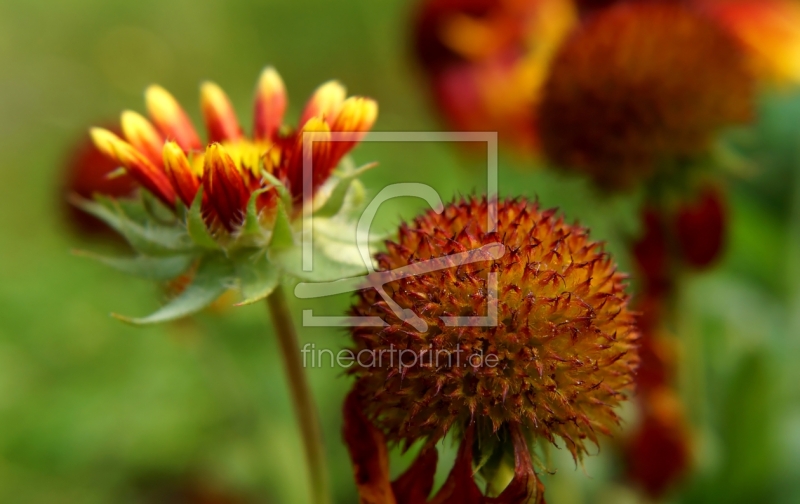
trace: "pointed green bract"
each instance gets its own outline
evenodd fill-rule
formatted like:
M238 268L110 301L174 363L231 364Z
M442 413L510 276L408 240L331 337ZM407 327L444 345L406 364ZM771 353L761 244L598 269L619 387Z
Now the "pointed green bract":
M138 318L133 318L112 314L116 318L135 325L146 325L176 320L200 311L210 305L229 289L233 282L233 267L227 259L220 255L215 255L204 258L193 278L191 284L180 294L156 312L146 317Z
M265 245L267 240L265 232L260 223L260 216L256 207L256 203L259 196L272 188L268 187L257 190L252 193L248 202L245 219L237 239L242 240L252 246L261 247Z
M266 170L262 168L262 176L274 186L278 192L280 198L283 202L286 207L292 207L292 197L288 190L283 183L272 174Z
M270 249L285 249L290 248L295 245L294 234L288 214L282 202L278 202L276 218L270 243Z
M135 257L107 257L84 251L74 251L76 255L93 259L121 272L129 274L153 281L164 281L173 279L189 269L194 259L192 255L180 255L165 257L153 257L140 255Z

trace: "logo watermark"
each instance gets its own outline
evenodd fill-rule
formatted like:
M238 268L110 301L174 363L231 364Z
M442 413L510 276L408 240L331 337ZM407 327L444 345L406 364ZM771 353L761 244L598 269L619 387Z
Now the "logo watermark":
M303 366L307 368L341 367L346 369L355 366L366 368L396 368L400 370L417 367L427 367L436 369L465 367L474 368L486 367L493 368L499 365L500 359L495 353L485 353L481 350L470 351L462 349L458 343L454 350L423 350L418 352L407 348L399 349L391 345L387 348L376 350L363 349L357 352L349 349L343 349L335 351L327 348L319 348L313 343L306 343L301 350L303 358Z

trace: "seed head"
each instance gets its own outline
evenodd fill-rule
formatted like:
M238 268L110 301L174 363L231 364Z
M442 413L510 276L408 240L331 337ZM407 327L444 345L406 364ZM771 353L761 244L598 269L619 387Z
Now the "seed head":
M614 410L631 387L637 362L635 316L629 309L624 279L600 243L591 241L587 229L565 223L555 210L540 210L537 204L521 199L496 202L497 229L490 229L488 218L493 206L485 199L467 198L448 204L440 214L432 210L400 228L398 240L387 242L387 251L376 256L383 275L391 275L384 287L397 305L418 315L428 326L423 332L404 322L374 289L360 290L351 314L382 318L386 327L355 327L353 331L356 352L368 351L373 358L370 366L355 366L356 390L368 416L385 432L389 441L410 443L419 439L438 440L453 426L462 427L477 422L496 431L505 425L521 426L552 442L559 436L577 459L585 453L584 440L596 442L598 433L607 433L619 422ZM425 261L463 253L494 244L503 252L501 257L480 256L478 260L425 273ZM450 326L443 317L488 317L496 307L496 326Z

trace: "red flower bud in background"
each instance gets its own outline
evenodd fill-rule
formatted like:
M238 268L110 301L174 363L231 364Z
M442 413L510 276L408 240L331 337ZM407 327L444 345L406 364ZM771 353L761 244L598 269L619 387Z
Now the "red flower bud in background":
M695 268L705 268L709 266L719 258L724 249L727 219L723 193L717 188L713 186L706 186L699 191L691 202L683 203L677 211L674 220L674 231L676 240L683 262Z
M691 453L690 436L680 401L673 391L664 387L661 391L652 392L644 400L644 415L637 431L629 441L626 451L629 478L636 483L652 498L662 497L686 472L690 463Z

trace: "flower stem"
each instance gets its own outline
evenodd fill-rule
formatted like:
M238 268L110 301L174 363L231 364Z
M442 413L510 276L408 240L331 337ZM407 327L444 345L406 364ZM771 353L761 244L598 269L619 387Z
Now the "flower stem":
M290 313L283 288L279 285L267 299L269 309L279 344L295 412L299 421L311 485L312 504L331 504L328 473L326 467L324 450L318 412L314 403L301 358L297 334Z

